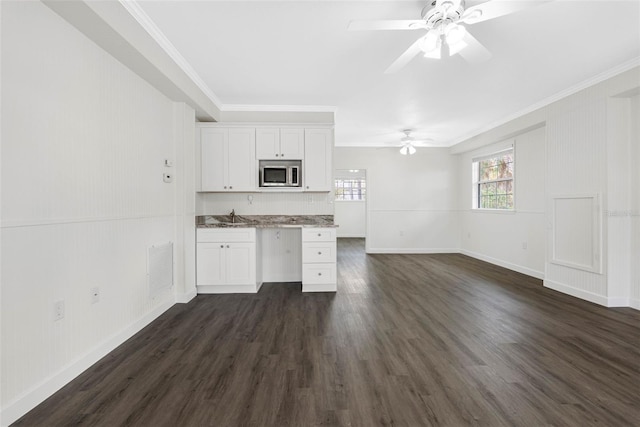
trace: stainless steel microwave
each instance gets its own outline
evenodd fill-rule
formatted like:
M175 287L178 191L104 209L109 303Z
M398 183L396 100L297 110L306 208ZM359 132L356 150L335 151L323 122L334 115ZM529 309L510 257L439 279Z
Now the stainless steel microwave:
M277 161L279 160L261 160L259 163L259 167L260 187L301 187L301 161L297 160Z

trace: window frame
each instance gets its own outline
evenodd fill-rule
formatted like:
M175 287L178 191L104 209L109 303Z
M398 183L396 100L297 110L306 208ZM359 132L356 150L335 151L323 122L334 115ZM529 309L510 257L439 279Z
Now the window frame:
M367 196L366 177L350 177L348 178L334 178L334 201L339 202L362 202L366 201ZM351 190L349 194L353 196L354 195L353 190L355 188L359 189L358 195L361 198L353 199L338 198L337 192L339 188L345 189L346 187L342 186L338 186L338 180L343 182L348 181L360 181L361 185L358 187L350 186L349 189Z
M514 213L516 210L516 153L515 144L511 144L504 148L496 150L486 154L472 158L472 211L482 212L503 213ZM504 182L511 181L511 193L506 193L506 195L512 194L512 207L508 208L491 208L481 207L481 192L480 188L481 184ZM480 163L486 160L499 158L511 152L512 164L512 178L498 178L491 180L480 180Z

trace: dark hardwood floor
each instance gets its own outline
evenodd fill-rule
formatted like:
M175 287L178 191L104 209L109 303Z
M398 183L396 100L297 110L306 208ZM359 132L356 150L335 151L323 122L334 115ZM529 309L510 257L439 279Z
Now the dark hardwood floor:
M302 294L300 284L265 284L257 295L202 295L185 305L177 305L16 423L21 426L61 426L77 424L91 426L302 426L325 425L366 426L474 426L640 426L640 313L631 309L607 309L543 288L541 281L460 255L365 255L361 239L341 239L338 245L339 281L337 294Z

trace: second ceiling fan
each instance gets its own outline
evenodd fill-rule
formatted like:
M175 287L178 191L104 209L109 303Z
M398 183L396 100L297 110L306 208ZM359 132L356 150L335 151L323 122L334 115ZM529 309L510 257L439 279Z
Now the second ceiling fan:
M421 52L428 58L438 59L442 56L443 52L448 50L449 55L460 54L463 58L472 63L487 61L491 56L490 52L474 37L468 32L463 24L473 24L509 14L531 6L531 4L523 1L488 1L465 9L465 0L433 0L423 8L420 20L356 20L350 22L349 30L427 30L426 35L422 35L401 55L390 66L384 73L393 73L399 70Z

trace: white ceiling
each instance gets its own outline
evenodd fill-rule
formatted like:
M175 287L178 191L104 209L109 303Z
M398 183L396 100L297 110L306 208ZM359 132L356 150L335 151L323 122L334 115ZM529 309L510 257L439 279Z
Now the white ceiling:
M528 1L534 6L520 12L468 26L468 30L494 55L488 62L470 65L457 55L439 60L417 57L396 74L384 74L385 69L425 31L347 31L348 22L357 19L419 19L425 1L162 1L138 1L141 7L214 93L225 110L247 105L268 106L330 106L336 108L336 146L380 146L397 144L405 128L417 129L416 136L434 139L430 146L451 146L568 89L616 68L637 62L640 55L640 1L584 0ZM467 7L481 2L467 0Z

